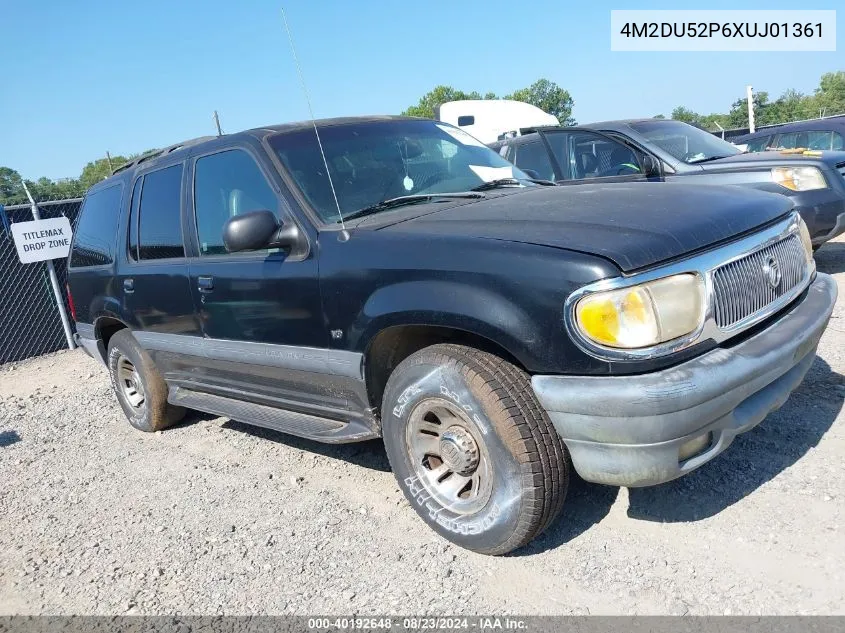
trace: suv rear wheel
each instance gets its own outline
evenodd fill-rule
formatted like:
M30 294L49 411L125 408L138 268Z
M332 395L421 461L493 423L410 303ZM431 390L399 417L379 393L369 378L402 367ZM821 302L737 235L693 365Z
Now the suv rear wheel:
M114 334L109 341L108 350L108 365L112 384L119 402L132 426L141 431L152 432L164 429L179 421L185 414L185 409L167 403L167 387L149 355L137 342L129 330L125 329Z
M393 371L386 387L382 411L382 431L390 463L402 489L416 511L439 534L458 545L481 553L499 555L523 546L545 530L559 514L566 495L570 465L568 451L533 394L528 374L501 358L475 349L452 344L430 346L408 357Z

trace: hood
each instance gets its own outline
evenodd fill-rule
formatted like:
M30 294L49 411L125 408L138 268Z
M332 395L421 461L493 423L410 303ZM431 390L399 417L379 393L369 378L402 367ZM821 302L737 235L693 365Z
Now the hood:
M793 154L771 150L771 151L744 153L696 165L706 170L722 169L729 167L744 169L760 166L768 168L783 165L792 166L806 164L812 165L821 163L832 167L845 162L845 151L820 151L815 155Z
M418 234L460 236L536 244L600 256L613 261L624 273L676 258L733 238L767 224L787 213L794 205L788 197L737 187L639 182L534 188L434 211L381 227L382 231Z

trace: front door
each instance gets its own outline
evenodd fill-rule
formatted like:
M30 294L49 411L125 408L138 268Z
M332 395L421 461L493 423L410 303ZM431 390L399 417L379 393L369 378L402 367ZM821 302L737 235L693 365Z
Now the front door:
M316 248L306 245L297 253L285 253L278 249L239 253L227 253L222 240L223 226L233 216L255 210L271 210L287 223L295 220L269 175L271 167L261 164L257 150L245 146L233 147L195 157L193 161L191 194L195 223L189 268L190 286L203 334L205 358L202 376L197 376L198 388L233 397L311 413L325 407L344 410L348 400L330 387L334 377L328 358L328 332L324 323L319 288Z
M605 182L625 182L635 180L646 180L639 155L629 146L608 136L584 130L556 130L541 133L557 165L559 184L582 183L601 178Z

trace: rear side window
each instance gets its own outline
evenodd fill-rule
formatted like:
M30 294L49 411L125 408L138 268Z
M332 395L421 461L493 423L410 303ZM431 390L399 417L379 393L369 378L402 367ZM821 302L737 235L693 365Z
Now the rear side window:
M122 187L119 183L86 196L76 230L70 260L70 267L85 267L107 265L113 263Z
M184 250L181 223L181 187L183 166L179 164L160 170L146 173L141 184L140 201L138 209L137 259L144 260L184 257ZM130 242L134 239L130 229Z

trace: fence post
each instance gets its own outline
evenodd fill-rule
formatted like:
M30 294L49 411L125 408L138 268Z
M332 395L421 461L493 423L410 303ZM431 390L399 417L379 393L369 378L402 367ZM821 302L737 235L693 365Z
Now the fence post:
M66 312L63 298L53 262L52 260L46 260L46 264L55 300L61 319L68 346L68 348L72 350L76 348L70 323ZM36 220L40 220L40 213L37 205L24 181L23 187L31 205L32 216Z

